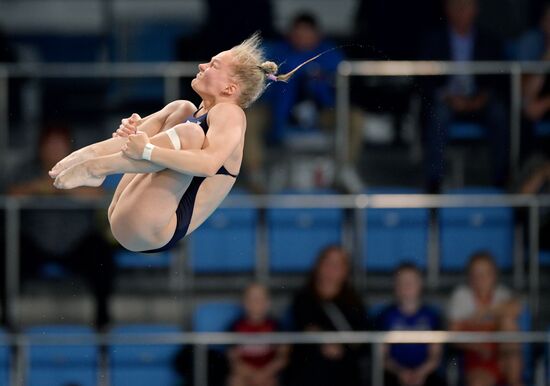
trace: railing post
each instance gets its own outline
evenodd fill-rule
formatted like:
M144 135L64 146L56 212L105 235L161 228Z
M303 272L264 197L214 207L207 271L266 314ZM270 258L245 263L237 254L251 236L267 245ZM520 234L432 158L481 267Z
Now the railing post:
M194 347L193 354L194 383L194 386L208 386L208 346L204 344L200 344L196 343Z
M366 212L364 217L362 212L367 210L366 208L362 208L357 205L356 208L352 209L354 225L355 229L353 233L355 236L354 251L356 269L355 270L355 281L360 291L364 291L367 286L367 282L366 278L368 273L364 261L365 257L362 252L366 250L365 246L366 242L365 238L363 237L366 231L366 223L365 218L367 214Z
M175 100L180 99L180 75L174 72L175 71L166 70L164 77L164 99L165 105Z
M269 283L270 277L270 260L268 244L268 235L267 212L263 207L259 212L259 219L255 233L257 245L256 244L255 278L258 282Z
M19 233L20 225L20 212L19 203L16 199L8 198L6 200L6 247L5 251L6 255L5 268L5 304L6 302L5 317L6 321L9 326L15 326L17 322L16 318L17 312L17 298L19 294L19 275L20 253Z
M427 284L430 289L436 289L439 285L440 271L440 255L439 222L438 220L439 216L435 216L433 219L430 214L428 221L428 246L427 250L428 254L427 271ZM433 208L433 211L437 212L440 208ZM428 212L431 213L432 209Z
M341 169L343 164L348 161L349 153L349 137L350 113L350 88L349 84L351 71L351 67L349 63L345 61L339 63L336 81L336 112L335 135L335 155L337 170Z
M9 110L9 75L7 70L1 67L0 68L0 172L2 176L7 176L7 167L9 144L9 116L8 112Z
M517 175L519 166L521 133L521 110L522 106L521 87L521 79L522 69L520 63L513 63L511 67L511 73L510 71L511 81L510 130L510 175L513 179Z
M384 372L383 343L379 342L372 343L372 386L384 386Z
M13 386L21 386L25 385L28 376L29 358L29 343L25 337L17 335L14 343L16 348L16 354L14 366L14 373L11 380Z
M539 207L537 199L533 197L529 209L529 285L529 296L531 308L534 318L538 315L539 309L539 288L540 290L539 280Z

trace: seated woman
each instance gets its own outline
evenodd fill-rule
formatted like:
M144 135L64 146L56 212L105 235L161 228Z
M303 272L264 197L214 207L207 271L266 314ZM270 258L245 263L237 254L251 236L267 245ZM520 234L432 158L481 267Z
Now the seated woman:
M492 256L484 251L473 255L470 259L467 270L469 279L468 285L459 286L453 293L450 300L448 309L449 329L455 331L518 331L517 321L521 307L520 302L513 298L509 289L497 283L498 270ZM471 343L458 345L464 350L465 376L467 386L491 386L503 383L512 386L522 385L521 375L522 365L521 351L518 344Z
M320 252L319 256L311 272L307 283L294 297L291 307L291 314L294 327L297 331L363 331L368 329L366 310L359 294L354 288L350 279L351 262L347 252L339 246L329 246ZM293 386L332 386L337 385L356 386L360 385L360 363L362 354L362 347L357 345L333 344L323 344L319 345L294 345L290 363L287 384Z

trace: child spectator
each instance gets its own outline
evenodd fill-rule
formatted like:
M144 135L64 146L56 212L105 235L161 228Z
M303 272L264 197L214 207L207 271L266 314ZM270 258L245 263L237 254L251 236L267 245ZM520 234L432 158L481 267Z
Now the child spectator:
M423 303L422 296L423 279L420 271L414 264L403 264L394 273L394 288L395 302L387 307L381 314L378 320L378 329L385 331L416 331L439 330L441 325L439 316L431 307ZM438 344L393 344L384 346L385 386L442 386L446 384L445 380L437 374L437 370L441 363L442 353L442 346Z
M287 346L275 346L266 344L262 345L255 344L253 345L238 345L232 348L228 352L230 371L228 386L278 386L278 376L281 370L287 365ZM277 322L269 316L270 302L269 295L265 287L259 284L251 284L245 291L243 299L244 312L243 316L236 320L230 328L230 332L253 333L266 333L278 331Z

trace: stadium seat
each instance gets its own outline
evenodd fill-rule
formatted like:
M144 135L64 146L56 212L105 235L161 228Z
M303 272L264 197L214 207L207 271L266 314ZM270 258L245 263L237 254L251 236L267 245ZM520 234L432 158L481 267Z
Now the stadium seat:
M180 345L156 344L144 344L138 345L114 344L109 347L109 361L112 386L148 386L156 384L166 386L175 386L180 384L179 376L175 371L173 363L176 355L180 348ZM137 335L179 333L180 329L176 326L168 325L122 325L114 327L110 332L113 337L128 335Z
M102 185L103 189L107 190L109 192L114 192L116 189L123 175L124 174L111 174L113 175L108 175L105 179Z
M514 223L512 207L466 207L456 208L442 208L439 212L441 252L441 269L447 271L453 271L462 270L466 267L468 260L473 253L483 250L492 253L499 268L504 270L512 268L513 258ZM445 192L449 194L502 194L500 190L489 188L466 188Z
M390 272L400 264L404 262L413 263L422 269L426 269L428 249L429 210L424 208L413 208L411 209L366 209L363 213L365 226L363 236L363 266L368 270ZM397 188L393 189L369 189L368 194L406 194L421 193L417 190Z
M540 121L534 124L534 133L535 137L546 137L550 136L550 121Z
M550 251L548 250L543 250L539 251L539 262L541 266L548 267L550 266Z
M267 210L268 242L270 267L273 272L302 272L308 270L312 265L319 252L326 246L330 244L340 244L342 239L342 229L344 217L342 209L317 209L313 208L293 209L272 208ZM297 194L301 193L320 194L327 193L327 191L301 192L287 191L283 193Z
M9 385L10 379L11 356L10 351L10 346L6 344L7 342L7 333L2 329L0 329L0 341L2 344L0 347L0 385Z
M230 323L242 314L242 308L240 304L236 302L207 302L198 304L195 309L192 323L194 332L224 332L230 327Z
M258 211L254 208L218 208L200 227L189 236L190 267L194 273L201 273L250 272L254 270L257 252L257 241ZM231 192L231 196L247 197L240 191Z
M28 386L65 386L69 385L90 386L96 386L98 378L99 351L97 345L93 344L78 345L61 344L57 345L31 345L29 349L29 355ZM38 326L27 329L25 334L30 337L45 337L49 335L76 336L76 335L90 338L94 337L94 332L90 327L71 325L61 325L57 326Z
M486 131L484 127L476 123L472 122L462 122L458 121L452 123L449 128L449 140L473 140L484 139Z
M123 269L156 268L169 268L171 264L173 256L173 252L169 251L165 251L151 254L147 253L132 252L124 249L120 249L114 253L114 260L117 267Z

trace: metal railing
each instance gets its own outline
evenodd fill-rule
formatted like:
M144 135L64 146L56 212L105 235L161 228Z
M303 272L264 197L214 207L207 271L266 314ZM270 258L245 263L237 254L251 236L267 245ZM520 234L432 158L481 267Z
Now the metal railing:
M510 161L511 175L515 177L518 167L520 147L521 113L522 102L521 91L521 74L550 72L550 62L522 62L500 61L468 62L436 61L342 61L338 67L336 109L338 126L336 131L335 150L336 161L343 162L348 152L350 93L350 76L439 76L457 74L509 75L511 88L510 99L510 129L511 142ZM159 62L157 63L83 63L79 64L53 63L32 63L0 65L0 171L5 172L9 139L9 123L8 86L10 78L25 78L34 79L59 78L162 78L164 82L164 99L165 103L178 99L180 95L180 78L195 76L197 69L197 63L187 62Z
M488 75L508 75L510 79L510 137L511 141L510 162L511 176L517 175L521 142L521 111L522 107L521 76L525 74L550 72L550 61L532 62L490 61L468 62L436 61L342 61L338 67L337 86L337 120L339 124L337 132L335 153L337 161L343 162L348 150L350 99L350 76L437 76L461 74Z
M362 212L377 208L412 208L493 207L528 208L528 273L527 288L531 309L534 315L538 314L540 295L539 246L539 208L550 206L550 195L436 195L414 194L368 194L353 195L240 195L230 196L222 203L222 207L241 208L334 208L351 209L354 214L353 244L347 246L349 250L357 251L355 264L359 269L355 270L359 280L364 279L369 273L360 262L364 232L367 226L366 222L362 220ZM56 197L0 197L0 208L5 209L6 242L5 247L6 260L5 279L6 307L6 319L16 323L17 303L19 293L20 239L20 212L24 209L49 209L70 210L86 208L91 209L106 208L109 202L105 199L71 199ZM259 244L268 240L263 228L263 234L258 241L259 249L256 258L256 278L266 282L270 279L269 258L266 247ZM440 275L439 254L435 253L428 256L427 277L427 284L434 288L438 288ZM523 272L524 261L514 259L514 272ZM521 279L516 284L521 287L525 280Z
M529 298L534 310L538 308L539 297L538 236L540 206L550 206L550 196L526 196L522 195L492 196L371 195L354 195L325 197L301 196L255 196L246 198L230 197L224 202L223 206L265 208L270 207L349 208L357 211L371 208L460 207L493 206L526 207L529 211ZM445 62L342 62L339 67L337 81L337 121L335 157L337 161L344 161L347 151L349 132L350 76L414 76L464 74L497 74L510 76L511 90L510 100L511 146L510 158L513 175L517 172L520 144L521 97L521 75L527 73L539 73L550 72L550 62L475 62L467 63ZM46 64L0 65L0 170L5 176L7 155L9 150L9 126L8 79L19 77L39 79L46 78L131 78L156 77L164 79L164 98L167 103L180 97L180 78L194 76L197 71L195 63L104 63L100 64ZM8 301L7 313L9 318L13 318L19 287L19 251L20 209L49 208L70 209L76 206L64 200L37 201L31 198L0 197L0 206L6 210L6 294ZM436 284L440 273L436 255L430 261L428 269L428 280ZM105 207L106 201L82 201L77 207L84 206L98 208ZM549 340L546 333L535 333L540 342ZM371 335L362 335L366 344ZM259 268L266 269L267 260ZM214 340L202 343L222 343Z
M136 334L114 335L107 333L88 335L74 335L68 336L60 334L36 335L10 334L0 339L0 346L16 346L16 359L13 367L15 371L11 378L11 386L24 386L29 370L29 350L31 346L59 346L82 345L88 346L135 345L194 345L193 355L194 386L208 386L208 345L266 344L371 344L372 361L371 386L384 386L383 345L397 343L433 343L437 344L454 343L525 343L550 345L550 333L541 331L525 332L460 332L438 331L392 331L390 332L291 332L250 334L242 333L181 333L159 334ZM109 386L108 369L102 368L99 372L105 372L108 376L99 376L98 386ZM536 386L545 384L543 375L541 379L534 379ZM538 361L536 368L544 367L544 361ZM539 377L542 372L538 371Z

